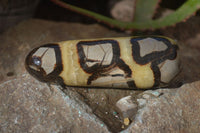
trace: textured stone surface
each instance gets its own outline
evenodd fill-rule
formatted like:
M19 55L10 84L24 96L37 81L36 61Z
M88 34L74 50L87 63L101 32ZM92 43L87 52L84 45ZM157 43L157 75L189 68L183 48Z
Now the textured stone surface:
M68 132L109 132L108 130L115 132L122 130L121 126L124 122L125 118L120 118L115 109L116 102L123 97L130 95L133 97L139 108L133 118L129 120L133 120L128 129L126 129L122 132L198 132L200 120L199 115L200 109L199 100L200 72L199 68L200 64L199 60L200 56L199 50L190 46L198 46L194 41L194 45L190 45L189 39L186 44L184 38L179 31L181 36L177 37L181 39L180 43L180 55L182 62L182 71L174 84L181 82L184 84L189 83L178 89L160 89L154 91L150 90L143 92L116 90L83 89L71 88L64 90L65 94L60 89L60 87L53 85L50 88L44 83L39 82L33 78L25 71L24 64L25 57L32 48L46 43L74 39L123 36L127 35L110 30L97 24L91 25L84 25L76 23L62 23L39 20L32 19L21 23L15 27L0 35L0 95L0 132ZM177 31L168 29L169 35L174 35ZM194 31L190 26L189 32ZM190 35L183 35L187 37ZM102 123L99 118L103 121Z
M101 123L98 118L94 115L92 113L91 109L78 99L77 94L69 90L68 91L67 95L62 92L60 87L53 85L49 88L46 84L42 84L38 81L34 79L27 73L12 79L0 84L0 132L36 132L70 132L74 133L83 132L88 132L93 133L97 131L104 132L108 132L108 130L102 121Z
M142 133L169 132L175 132L194 133L198 133L200 130L200 114L199 116L200 108L200 81L197 82L194 82L190 84L186 84L179 88L175 89L161 89L153 91L147 91L143 92L140 96L149 95L149 97L145 99L145 98L142 100L147 101L142 104L141 104L137 113L135 119L132 123L129 128L123 131L125 133L127 132Z
M198 34L191 38L187 40L187 43L192 47L194 47L200 50L200 44L199 46L200 38L200 33L198 33Z

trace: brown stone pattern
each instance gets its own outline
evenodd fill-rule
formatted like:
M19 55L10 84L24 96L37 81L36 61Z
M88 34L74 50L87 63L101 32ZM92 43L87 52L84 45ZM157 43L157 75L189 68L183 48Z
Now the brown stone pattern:
M59 23L48 21L36 19L29 19L31 20L24 21L20 23L14 27L8 30L1 35L0 36L0 43L1 41L0 50L0 82L4 80L8 80L6 79L10 77L5 76L11 72L16 76L26 71L24 65L25 58L30 51L31 50L37 47L42 45L40 44L46 44L52 42L57 42L66 40L83 39L91 38L110 37L112 34L112 37L119 37L124 35L124 34L109 30L104 27L97 25L99 24L88 25L84 25L77 23L71 23L59 22ZM80 28L83 31L88 31L86 32L80 32Z

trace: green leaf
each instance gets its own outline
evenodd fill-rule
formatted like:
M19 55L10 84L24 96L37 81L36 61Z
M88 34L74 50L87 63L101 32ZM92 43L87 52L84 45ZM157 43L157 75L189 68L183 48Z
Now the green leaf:
M155 20L150 19L150 20L143 21L125 22L119 21L102 15L91 11L74 6L66 3L60 0L51 0L55 3L63 7L71 10L76 12L90 17L109 25L113 27L117 27L121 29L128 29L126 30L134 29L138 29L142 30L149 29L153 29L160 28L168 26L173 25L184 20L189 17L197 11L200 7L200 0L188 0L180 7L175 11L169 15Z
M135 10L134 15L134 21L136 22L140 22L144 21L151 20L154 14L159 2L161 1L159 0L136 0Z

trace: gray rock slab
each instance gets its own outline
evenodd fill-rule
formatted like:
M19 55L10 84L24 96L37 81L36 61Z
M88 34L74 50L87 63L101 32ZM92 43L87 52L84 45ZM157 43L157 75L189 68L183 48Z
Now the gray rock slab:
M22 132L35 132L39 133L44 132L48 133L53 132L61 132L84 133L86 132L93 133L97 131L103 133L109 132L105 124L98 119L94 114L93 116L91 109L81 101L78 98L76 93L69 90L67 90L67 95L62 92L60 87L52 84L50 88L47 84L42 84L27 74L23 74L23 75L16 78L11 79L5 82L0 84L0 132L8 133L15 132L21 133Z
M139 109L136 115L135 119L129 127L129 128L121 132L123 133L127 133L131 132L138 133L155 133L159 132L163 133L170 132L175 132L194 133L198 133L200 130L200 114L199 116L200 108L200 81L198 81L190 84L186 84L179 88L173 89L161 89L153 91L146 91L139 95L150 95L150 97L146 99L146 103L139 107ZM154 97L156 96L155 95L153 95L158 93L162 95Z

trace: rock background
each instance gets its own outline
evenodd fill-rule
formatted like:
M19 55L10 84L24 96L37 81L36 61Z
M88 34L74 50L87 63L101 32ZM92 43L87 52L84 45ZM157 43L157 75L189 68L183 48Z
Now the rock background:
M29 51L35 47L45 43L61 41L72 39L94 38L103 37L108 37L131 36L126 34L108 29L98 24L83 25L78 23L56 22L34 19L27 20L8 30L0 36L0 114L0 132L92 132L119 132L117 131L127 132L199 132L200 128L200 119L199 115L200 109L200 72L199 67L200 51L198 42L199 38L200 25L200 19L198 18L192 18L186 23L182 23L176 26L159 31L160 33L179 40L182 64L182 71L176 81L172 84L172 88L154 90L140 91L110 90L101 90L91 89L89 90L73 88L68 88L63 91L61 87L54 85L49 86L34 79L27 73L24 67L24 60ZM131 124L123 129L120 125L123 125L123 119L117 114L112 114L115 110L115 104L117 100L128 95L133 96L138 105L138 109ZM173 87L180 84L185 84L178 89ZM146 32L150 34L154 32ZM190 26L191 24L197 26ZM94 108L96 105L98 109ZM155 96L156 93L160 94ZM108 113L111 115L106 115Z
M140 106L134 121L127 130L123 131L124 132L129 132L144 133L148 132L153 133L161 132L164 133L168 132L191 133L198 133L200 130L200 115L198 115L200 111L200 82L198 81L199 82L194 82L190 84L186 84L179 88L173 89L161 89L154 91L146 91L139 95L142 95L144 100L145 100L145 103ZM152 97L151 95L157 93L162 94L158 97ZM144 98L144 94L146 95L150 95L151 96L148 98Z
M17 132L32 132L36 133L53 132L72 132L76 133L81 132L94 132L99 131L104 132L108 132L106 125L93 115L91 109L76 97L77 94L70 94L71 92L67 93L67 95L62 92L60 87L56 86L51 86L51 90L46 84L42 84L26 74L24 74L16 78L8 80L0 85L0 120L0 132L10 133Z

